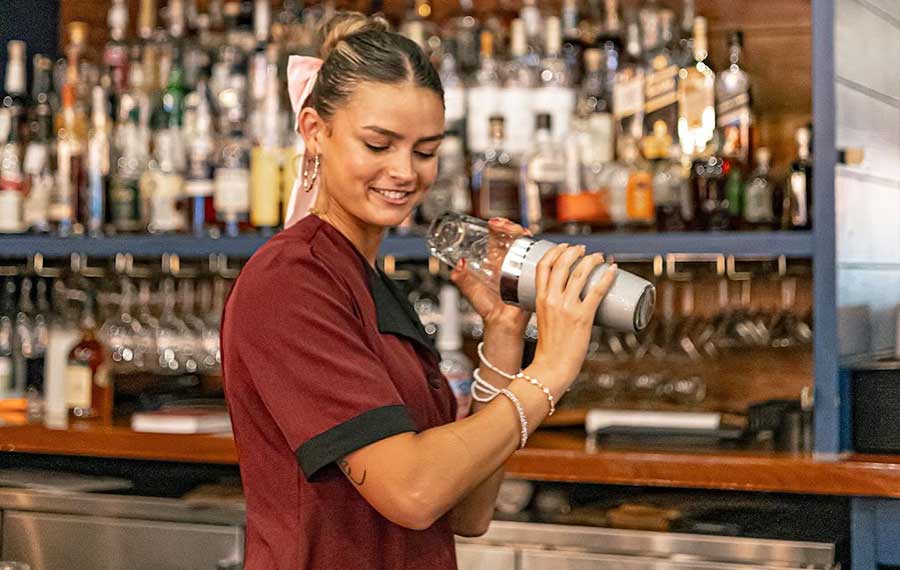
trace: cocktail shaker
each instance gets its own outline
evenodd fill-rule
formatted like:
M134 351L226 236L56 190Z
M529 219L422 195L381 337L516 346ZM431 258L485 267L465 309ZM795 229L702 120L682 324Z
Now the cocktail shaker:
M544 254L557 244L547 240L537 240L530 237L512 236L490 229L486 221L466 215L448 212L436 218L429 229L428 242L431 254L454 267L460 259L465 259L467 269L496 289L503 301L530 310L535 310L537 265ZM651 319L655 302L655 288L649 281L619 269L611 289L598 308L594 321L595 325L621 331L638 332L646 328ZM582 298L610 267L607 263L594 268L582 292Z

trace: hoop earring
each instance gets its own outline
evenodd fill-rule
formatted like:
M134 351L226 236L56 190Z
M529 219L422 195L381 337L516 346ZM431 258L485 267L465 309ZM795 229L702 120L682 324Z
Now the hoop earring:
M308 193L312 190L314 184L317 178L319 169L320 163L319 155L315 155L313 170L311 177L308 172L306 163L304 163L303 178L303 185L304 191Z

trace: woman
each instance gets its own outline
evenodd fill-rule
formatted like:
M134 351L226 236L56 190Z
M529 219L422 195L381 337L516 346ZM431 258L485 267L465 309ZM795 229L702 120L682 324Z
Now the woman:
M422 200L437 174L436 154L444 129L442 90L438 76L416 44L360 14L340 14L325 27L321 60L293 59L289 73L298 126L306 145L302 181L286 228L260 249L246 265L229 296L223 323L225 386L239 454L247 507L246 569L338 570L367 568L440 570L456 568L453 533L470 537L486 532L506 460L535 429L575 378L586 352L594 312L611 283L611 277L582 300L578 296L591 269L601 262L599 256L586 256L570 276L571 266L585 254L582 248L560 245L544 258L539 267L537 313L540 338L533 364L524 371L536 385L523 378L510 381L482 366L482 380L506 391L457 422L455 398L439 370L439 358L408 302L374 265L384 231L405 219ZM459 265L451 277L485 320L484 356L497 370L516 373L521 362L523 334L529 315L504 303ZM491 227L513 233L524 231L510 222L494 220Z

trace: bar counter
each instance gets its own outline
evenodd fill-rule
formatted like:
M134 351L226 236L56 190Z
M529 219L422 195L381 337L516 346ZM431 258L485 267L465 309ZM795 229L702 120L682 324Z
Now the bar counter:
M507 472L512 477L535 480L627 485L797 493L831 495L900 498L900 456L842 455L825 457L797 454L724 450L712 451L686 451L603 449L586 452L584 436L576 433L545 430L533 435L527 448L516 453L507 463ZM65 431L50 430L40 426L12 426L0 428L0 451L112 458L155 460L219 464L236 464L237 458L232 437L220 435L174 435L138 433L122 427L78 426Z

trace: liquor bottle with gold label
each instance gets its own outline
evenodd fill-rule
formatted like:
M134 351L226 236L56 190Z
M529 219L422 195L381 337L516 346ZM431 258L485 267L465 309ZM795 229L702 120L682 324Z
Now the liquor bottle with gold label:
M112 410L112 390L107 350L98 339L96 319L94 313L96 304L94 290L84 291L86 296L80 326L81 338L69 353L65 374L66 394L67 405L71 419L97 421L104 424L111 424Z
M271 234L280 222L280 184L284 128L289 122L288 116L281 107L280 91L281 87L279 80L277 63L273 60L267 65L265 81L265 95L262 102L261 117L261 129L255 138L250 160L251 176L251 191L250 220L252 225L260 229L265 234Z
M678 138L684 154L693 157L703 154L707 151L707 147L713 140L716 127L715 92L715 74L708 61L707 30L706 18L698 17L694 20L693 60L679 71L678 94L679 117L678 122Z

